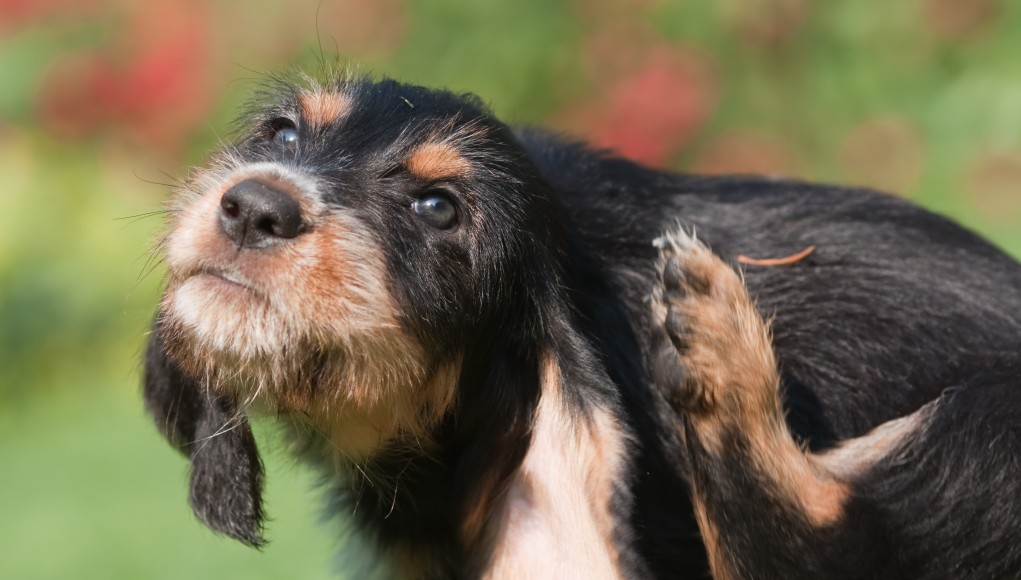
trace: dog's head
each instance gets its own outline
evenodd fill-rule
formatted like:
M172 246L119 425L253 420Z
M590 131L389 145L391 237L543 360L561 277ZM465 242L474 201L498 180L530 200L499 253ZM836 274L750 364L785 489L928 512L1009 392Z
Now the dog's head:
M191 503L198 516L212 528L251 544L261 543L261 463L244 412L258 407L309 427L345 456L362 459L395 439L424 440L457 401L465 352L495 340L525 343L542 330L547 292L556 292L557 213L547 189L509 129L491 117L476 99L390 82L344 80L327 86L282 84L263 95L242 122L242 136L196 173L176 200L164 249L169 276L146 356L146 403L166 436L193 460Z

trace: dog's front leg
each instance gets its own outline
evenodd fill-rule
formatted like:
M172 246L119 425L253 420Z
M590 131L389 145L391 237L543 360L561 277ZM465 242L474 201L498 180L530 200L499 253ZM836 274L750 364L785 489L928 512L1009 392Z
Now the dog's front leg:
M856 577L862 558L853 523L846 520L845 506L852 491L850 485L797 445L785 422L779 391L777 367L767 327L754 307L739 276L695 239L682 234L661 239L662 285L653 297L655 327L653 371L655 380L677 412L690 459L694 507L716 578L809 578Z
M942 397L907 415L818 455L807 452L795 442L784 419L777 366L768 331L736 273L696 240L682 234L661 239L662 283L653 298L655 321L652 369L656 382L676 410L689 455L693 504L716 578L1021 578L1021 404L1021 362L1014 348L968 359Z

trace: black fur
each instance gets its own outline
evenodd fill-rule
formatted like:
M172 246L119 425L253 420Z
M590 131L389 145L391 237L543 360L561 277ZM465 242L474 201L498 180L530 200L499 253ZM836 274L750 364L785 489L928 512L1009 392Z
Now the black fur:
M387 254L389 282L406 330L426 346L433 365L464 355L456 404L433 434L435 453L410 453L405 441L381 450L362 471L400 482L398 488L368 485L359 474L331 484L357 506L355 518L384 547L409 548L436 562L426 575L460 577L476 573L484 556L458 538L460 519L486 492L480 482L508 479L525 455L539 390L539 356L553 351L566 370L565 393L578 415L595 403L613 410L635 439L613 502L623 571L635 577L703 577L709 568L688 495L690 477L721 486L730 533L746 555L742 570L754 577L1000 577L1021 571L1021 473L1017 440L1021 419L1017 350L1021 333L1021 267L973 233L907 202L869 191L749 177L706 178L658 171L534 130L511 132L474 99L403 84L355 79L335 85L355 103L338 127L303 131L298 151L276 150L265 136L272 119L295 114L298 88L277 85L256 103L233 154L246 161L275 161L315 175L330 184L321 197L333 210L358 216ZM763 315L773 318L774 345L784 374L785 402L794 435L818 451L943 397L939 412L900 457L879 463L861 482L842 528L819 534L786 523L738 468L721 473L690 452L676 428L677 419L650 377L649 298L658 276L653 238L679 227L693 228L725 261L740 255L787 256L813 244L817 250L792 267L748 269L745 280ZM211 394L167 359L157 330L146 353L146 402L167 438L193 459L192 504L200 518L216 530L258 546L262 515L259 497L262 471L249 428L230 401ZM408 217L408 200L434 186L394 169L406 153L435 133L469 124L488 130L460 145L462 155L486 170L438 185L453 190L463 217L456 234L425 229Z
M191 460L191 478L189 500L196 516L210 528L254 547L262 546L264 541L261 535L263 522L261 491L264 471L248 421L232 402L203 388L166 357L157 321L146 352L144 375L144 393L146 405L166 438Z

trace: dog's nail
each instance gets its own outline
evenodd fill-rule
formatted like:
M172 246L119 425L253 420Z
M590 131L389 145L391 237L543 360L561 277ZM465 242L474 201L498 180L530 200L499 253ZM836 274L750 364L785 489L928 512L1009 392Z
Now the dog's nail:
M663 282L665 287L674 291L683 291L683 287L685 272L677 259L671 259L665 263L663 271Z
M676 349L681 350L686 349L691 327L688 326L686 316L677 310L672 309L668 312L665 323L668 336Z

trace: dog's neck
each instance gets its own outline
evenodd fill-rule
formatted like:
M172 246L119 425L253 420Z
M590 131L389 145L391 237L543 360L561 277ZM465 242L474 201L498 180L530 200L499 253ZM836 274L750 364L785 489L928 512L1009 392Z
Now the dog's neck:
M577 347L584 342L577 339L572 346L524 351L512 348L484 359L484 364L463 368L457 407L430 443L421 448L409 443L387 449L367 464L352 466L336 483L360 527L393 554L399 570L409 577L476 576L486 578L525 577L564 577L567 572L594 578L618 577L618 553L624 545L623 523L613 521L627 515L629 500L623 475L628 437L616 418L613 391L591 353Z
M489 556L480 576L484 578L616 578L622 576L618 567L618 539L614 537L615 530L613 506L626 444L625 436L613 415L603 407L569 408L570 400L564 391L564 375L556 359L548 358L543 363L540 401L535 414L528 451L490 515L487 533L490 539Z

